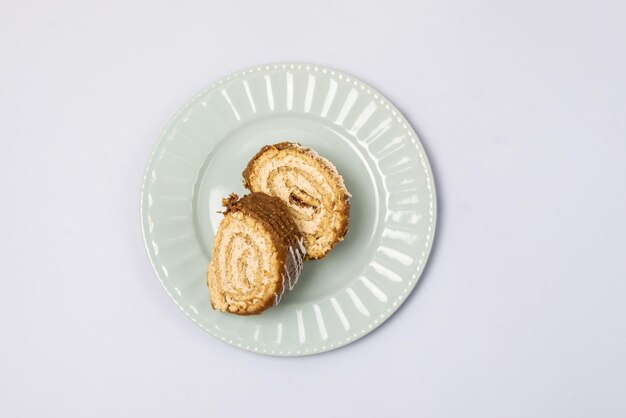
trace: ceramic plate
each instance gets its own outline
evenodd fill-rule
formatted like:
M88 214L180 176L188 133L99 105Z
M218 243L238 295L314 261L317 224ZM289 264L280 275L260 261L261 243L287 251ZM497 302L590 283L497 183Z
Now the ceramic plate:
M316 65L284 63L254 67L226 77L197 94L168 123L155 146L146 168L141 195L141 218L143 234L150 260L165 290L185 314L207 332L230 344L259 353L291 356L317 353L341 347L367 334L386 320L401 305L420 277L431 249L436 221L436 198L432 172L423 148L414 130L393 105L372 87L345 73ZM242 172L250 158L264 145L286 140L295 141L312 148L335 164L352 196L349 231L344 241L322 260L308 262L296 286L279 305L255 316L243 317L216 312L210 306L205 277L215 234L221 219L221 198L233 192L243 195Z

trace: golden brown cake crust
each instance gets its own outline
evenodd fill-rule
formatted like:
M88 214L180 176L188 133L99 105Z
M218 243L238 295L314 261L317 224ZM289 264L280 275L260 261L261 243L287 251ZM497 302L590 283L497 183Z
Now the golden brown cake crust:
M286 204L278 198L262 193L249 193L240 199L237 194L233 193L227 198L223 199L222 203L225 208L224 214L236 211L240 211L254 218L265 226L270 233L274 244L280 253L279 259L284 259L283 253L298 240L301 239L302 235L292 217Z
M349 199L350 195L345 186L343 180L334 165L311 149L303 146L297 143L287 142L282 142L272 145L266 145L260 149L249 162L243 172L243 182L245 187L254 192L259 190L254 190L251 180L254 174L258 160L266 153L273 150L279 151L291 149L308 156L315 160L331 179L333 179L341 195L340 197L338 218L340 222L338 226L334 227L334 238L325 251L321 254L313 254L307 253L307 259L318 259L322 258L339 242L343 240L348 230L350 207Z
M267 254L266 257L274 257L278 264L277 272L283 272L289 267L287 263L290 251L293 256L293 247L298 246L302 239L302 235L295 223L287 207L280 199L261 193L252 193L241 198L232 193L228 198L223 199L222 203L225 208L224 216L238 212L250 217L262 225L264 230L268 233L276 251L274 254ZM288 284L284 279L273 282L273 287L268 293L268 297L261 303L247 309L235 309L228 306L226 310L215 305L212 297L211 302L212 308L240 315L251 315L260 313L278 302L282 294L288 289L282 288ZM211 265L207 273L207 284L211 287ZM219 289L211 289L213 293Z

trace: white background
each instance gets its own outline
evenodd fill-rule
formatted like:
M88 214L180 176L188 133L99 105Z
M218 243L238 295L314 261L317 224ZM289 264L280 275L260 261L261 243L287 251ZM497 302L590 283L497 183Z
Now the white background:
M209 417L358 417L622 417L626 415L626 6L623 1L506 1L274 1L0 1L0 417ZM276 61L297 61L323 64L349 72L378 88L404 112L422 138L436 173L440 210L436 243L424 277L408 301L384 326L360 341L334 352L305 358L271 358L245 352L218 341L189 321L167 297L151 268L140 237L139 190L144 164L161 129L178 108L197 91L219 78L246 67Z

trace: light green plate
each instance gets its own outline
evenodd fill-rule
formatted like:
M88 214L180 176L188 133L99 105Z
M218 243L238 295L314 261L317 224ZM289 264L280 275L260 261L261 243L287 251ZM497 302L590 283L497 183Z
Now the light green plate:
M247 350L274 355L307 355L341 347L367 334L386 320L403 302L420 277L431 249L436 221L436 198L432 173L423 148L414 130L394 106L379 93L358 79L338 71L314 65L285 63L259 66L236 73L213 84L192 98L172 119L162 133L147 164L141 195L141 222L147 250L154 269L168 294L187 316L205 330L224 341ZM250 158L264 145L286 140L295 141L312 148L335 164L352 195L349 231L345 239L324 259L307 263L296 286L279 305L257 316L241 317L217 312L211 309L205 277L215 233L220 221L221 198L233 192L243 195L242 172Z

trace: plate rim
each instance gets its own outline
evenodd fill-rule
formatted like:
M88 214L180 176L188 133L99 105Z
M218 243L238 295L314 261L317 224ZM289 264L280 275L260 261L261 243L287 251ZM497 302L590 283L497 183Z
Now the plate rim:
M140 190L140 222L143 243L153 270L167 295L184 314L202 329L222 342L249 352L279 357L294 357L305 356L323 353L347 346L369 334L393 316L404 303L422 278L428 264L437 232L438 209L436 184L432 167L424 146L416 131L401 111L385 96L369 84L361 79L343 71L324 65L300 62L275 62L251 66L223 77L203 88L184 103L171 117L160 132L144 167ZM425 244L423 261L417 265L411 282L399 292L400 298L396 304L389 307L387 312L381 315L380 319L376 319L369 326L350 334L347 338L337 344L321 347L317 346L306 351L285 351L281 350L261 351L256 347L246 346L229 341L224 337L199 322L179 303L165 283L150 250L145 222L146 216L145 206L149 175L158 151L166 139L166 133L174 122L178 120L181 115L200 98L216 87L231 80L256 72L286 69L303 69L310 71L320 72L329 74L361 86L367 93L372 95L391 112L408 132L410 140L416 148L429 185L430 225L431 229L427 235Z

